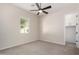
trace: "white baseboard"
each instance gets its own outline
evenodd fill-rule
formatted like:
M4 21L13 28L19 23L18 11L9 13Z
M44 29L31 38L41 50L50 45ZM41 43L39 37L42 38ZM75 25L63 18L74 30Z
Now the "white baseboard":
M40 40L43 41L44 41L57 44L61 45L65 45L65 43L55 42L53 42L45 40Z
M30 42L36 41L38 40L32 40L27 42L23 41L22 43L18 44L12 45L2 48L0 48L0 50L4 50L7 49L18 46L25 44L32 43Z
M2 48L0 48L0 50L4 50L7 49L18 46L25 44L27 44L38 40L32 40L27 42L23 41L22 43L9 46ZM52 42L45 40L41 40L39 41L44 41L57 44L64 45L65 45L65 43L53 42Z

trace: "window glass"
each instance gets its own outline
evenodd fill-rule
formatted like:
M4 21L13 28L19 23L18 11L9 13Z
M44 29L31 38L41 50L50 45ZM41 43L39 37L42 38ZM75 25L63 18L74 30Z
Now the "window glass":
M28 33L29 31L29 19L25 17L21 17L20 20L20 29L21 27L20 32L23 33Z

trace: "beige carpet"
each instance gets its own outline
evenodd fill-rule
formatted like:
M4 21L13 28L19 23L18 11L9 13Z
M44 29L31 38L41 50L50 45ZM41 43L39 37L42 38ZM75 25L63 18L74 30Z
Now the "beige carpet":
M46 42L42 41L36 41L28 44L26 44L19 46L7 49L0 51L0 54L3 55L72 55L79 54L79 49L75 47L67 46L60 45L53 43Z

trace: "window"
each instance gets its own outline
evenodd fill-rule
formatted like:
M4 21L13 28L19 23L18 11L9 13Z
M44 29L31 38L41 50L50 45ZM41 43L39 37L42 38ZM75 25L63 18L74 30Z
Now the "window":
M20 22L20 33L28 33L29 31L29 19L25 17L21 17Z

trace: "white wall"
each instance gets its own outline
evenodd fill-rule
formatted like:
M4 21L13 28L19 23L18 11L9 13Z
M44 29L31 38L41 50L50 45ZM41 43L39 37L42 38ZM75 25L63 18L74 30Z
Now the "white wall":
M64 18L61 13L56 13L54 14L50 14L41 18L42 25L41 26L42 30L41 28L41 40L42 40L55 43L64 44Z
M38 22L39 24L38 17L37 16L29 13L21 9L9 4L0 4L0 50L3 49L14 46L26 43L37 40L39 39L38 34L39 36L39 31L38 28L39 30L38 26L39 28ZM21 17L24 16L30 19L30 32L27 34L21 34L20 31L20 17Z
M64 33L65 35L64 30L64 23L65 17L67 14L78 13L79 13L79 6L75 6L75 4L71 5L67 7L64 7L62 10L55 13L49 14L45 16L42 16L41 18L41 22L42 22L40 26L41 28L41 35L40 33L41 37L41 41L42 40L55 43L64 45L65 43L65 38ZM52 11L53 11L53 10L52 9Z

